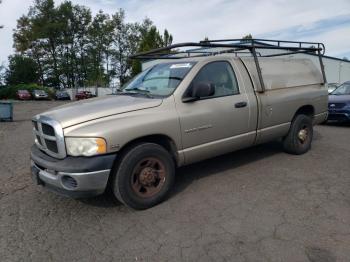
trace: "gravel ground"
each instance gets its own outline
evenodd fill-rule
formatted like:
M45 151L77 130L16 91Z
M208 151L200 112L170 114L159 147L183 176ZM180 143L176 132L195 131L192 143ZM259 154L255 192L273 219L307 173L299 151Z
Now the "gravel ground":
M177 171L176 185L169 199L156 207L143 211L134 211L114 202L110 197L105 196L84 200L75 200L58 196L33 184L30 178L29 165L29 152L32 141L31 125L30 120L33 115L63 103L53 102L19 102L15 104L15 121L11 123L0 123L0 260L7 261L194 261L350 261L350 125L329 125L316 127L312 151L302 156L294 156L283 153L276 142L240 151L183 168Z

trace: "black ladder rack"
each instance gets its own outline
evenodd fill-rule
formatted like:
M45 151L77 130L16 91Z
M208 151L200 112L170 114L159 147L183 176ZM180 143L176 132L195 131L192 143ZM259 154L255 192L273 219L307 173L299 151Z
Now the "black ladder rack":
M322 57L325 52L325 47L323 43L276 40L264 39L218 39L216 40L207 40L198 42L189 42L170 45L169 46L155 49L130 56L131 59L151 60L158 59L178 59L190 57L194 57L213 56L226 53L233 53L237 56L241 53L248 53L243 51L247 49L254 59L262 91L263 93L265 91L265 87L262 75L258 57L267 57L280 56L301 53L311 54L313 55L317 54L319 61L324 83L326 83L326 77ZM286 52L270 55L261 55L256 49L285 50ZM189 49L181 51L180 48L190 48L193 47L198 47L193 49ZM224 48L221 50L215 50L215 48Z

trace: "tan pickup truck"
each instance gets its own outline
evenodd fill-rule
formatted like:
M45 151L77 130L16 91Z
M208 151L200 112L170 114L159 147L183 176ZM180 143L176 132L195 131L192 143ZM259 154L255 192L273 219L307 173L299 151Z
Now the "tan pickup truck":
M292 154L303 154L310 149L313 136L313 125L323 122L327 117L327 90L321 55L319 67L309 60L301 58L292 58L287 54L267 56L258 56L253 43L240 43L203 42L175 45L141 54L134 57L144 59L157 59L154 64L135 77L116 94L106 97L71 103L40 114L33 118L33 130L35 142L31 149L31 167L33 179L39 184L47 188L72 197L81 197L97 195L110 188L116 198L127 206L136 209L143 209L151 207L164 200L173 185L176 168L185 165L240 149L274 140L281 139L285 151ZM164 50L177 50L185 46L205 48L203 53L186 51L185 57L178 52L164 54ZM289 47L288 52L321 52L322 48L318 45L304 48L300 45L294 49ZM242 49L247 49L252 55L239 55Z

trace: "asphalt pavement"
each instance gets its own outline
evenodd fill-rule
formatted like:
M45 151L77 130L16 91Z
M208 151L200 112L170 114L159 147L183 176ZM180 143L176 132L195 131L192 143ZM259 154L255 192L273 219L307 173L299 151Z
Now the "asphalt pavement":
M33 184L30 177L29 164L29 151L33 142L30 119L33 115L63 103L61 101L15 102L14 111L15 122L0 122L0 261L284 261L308 261L315 262L350 261L350 125L325 125L315 127L312 150L305 155L296 156L283 153L279 144L275 142L243 150L182 168L177 171L175 187L167 201L153 208L143 211L130 210L106 195L90 199L78 200L61 197Z

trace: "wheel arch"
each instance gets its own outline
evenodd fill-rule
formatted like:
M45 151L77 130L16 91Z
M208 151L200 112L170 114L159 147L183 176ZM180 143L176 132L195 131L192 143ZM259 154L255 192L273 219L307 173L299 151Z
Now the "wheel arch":
M314 117L315 113L315 109L313 105L307 104L309 105L304 105L298 108L298 109L295 114L294 113L293 119L298 115L303 114L308 116L312 118Z
M121 155L128 150L138 144L145 143L154 143L159 145L166 149L169 152L173 159L176 166L178 166L179 162L179 157L177 152L177 148L176 144L173 139L166 135L162 134L155 134L153 135L148 135L136 138L130 141L121 147L117 154Z

